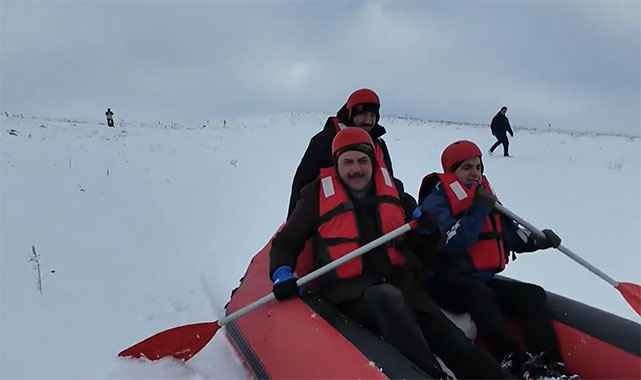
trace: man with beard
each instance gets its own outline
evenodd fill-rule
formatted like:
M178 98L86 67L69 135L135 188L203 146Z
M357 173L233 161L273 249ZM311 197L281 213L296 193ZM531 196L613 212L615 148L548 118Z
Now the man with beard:
M369 133L374 143L376 156L379 160L381 167L385 167L393 177L392 164L386 144L381 137L387 132L379 123L380 117L380 101L378 96L372 89L359 89L351 94L336 116L328 118L323 129L311 139L298 167L293 180L287 217L289 218L300 197L300 192L303 187L318 177L321 168L332 167L334 163L331 152L331 143L336 134L347 127L360 127Z

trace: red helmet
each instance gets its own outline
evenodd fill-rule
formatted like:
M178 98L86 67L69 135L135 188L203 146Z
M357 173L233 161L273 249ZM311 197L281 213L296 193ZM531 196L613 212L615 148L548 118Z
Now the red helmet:
M332 142L332 155L336 163L339 155L348 150L356 150L367 154L374 162L374 143L369 133L362 128L354 127L348 127L338 132Z
M350 95L347 101L347 106L348 116L351 122L354 115L363 112L374 112L377 117L377 122L380 118L379 109L380 111L380 101L378 95L373 90L367 89L359 89Z
M455 170L454 166L468 159L482 156L481 150L479 148L475 143L466 140L462 140L453 143L444 150L441 158L442 166L445 172L454 172Z

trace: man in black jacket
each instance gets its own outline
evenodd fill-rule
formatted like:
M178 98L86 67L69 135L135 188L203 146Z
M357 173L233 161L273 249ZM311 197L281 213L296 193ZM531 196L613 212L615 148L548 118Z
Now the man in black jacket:
M503 144L504 154L505 157L510 157L508 151L509 142L507 136L508 132L513 138L513 132L510 125L508 118L505 116L507 111L507 107L503 106L497 114L493 118L491 124L491 130L492 134L496 137L497 141L493 144L489 151L490 155L501 144Z
M331 143L337 132L349 126L361 127L369 132L375 144L377 156L382 156L384 165L393 177L392 162L386 145L382 137L387 131L379 124L380 116L380 100L376 93L369 89L361 89L352 93L336 115L328 118L322 131L312 137L297 169L293 180L287 217L290 217L300 197L300 190L318 177L320 169L333 166L333 161L331 153Z
M412 240L413 232L406 236L408 241L400 241L377 248L340 266L320 279L318 294L333 304L343 313L362 325L376 332L428 374L437 379L448 378L436 360L432 351L438 355L459 378L505 379L510 377L489 354L477 347L441 312L439 307L419 284L412 267L417 260L411 249L432 250L442 237L433 214L424 212L419 218L419 229L435 231L423 240ZM398 227L411 219L417 202L412 198L403 196L402 184L392 178L386 168L379 166L371 136L361 128L348 128L339 132L333 140L330 154L334 159L334 167L321 169L319 178L302 188L302 196L290 218L273 239L270 254L270 277L273 282L273 291L279 301L298 295L293 269L307 241L312 240L314 263L320 266L332 261Z

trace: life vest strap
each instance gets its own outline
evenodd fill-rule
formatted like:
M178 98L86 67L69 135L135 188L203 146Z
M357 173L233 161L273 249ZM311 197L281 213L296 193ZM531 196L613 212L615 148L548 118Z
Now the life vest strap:
M383 203L388 203L396 205L402 207L402 202L398 199L392 196L383 195L385 196L370 196L360 199L356 203L351 201L345 202L340 204L324 214L320 218L320 225L327 222L336 216L342 213L351 211L365 207L370 206L376 206Z
M354 208L354 204L350 201L340 204L324 214L320 216L320 225L321 225L329 221L338 215L345 212L352 211Z
M359 239L357 238L324 238L320 237L319 240L320 240L327 246L334 246L347 243L359 243Z
M402 203L401 200L393 196L387 195L377 195L373 196L370 196L360 199L356 202L356 208L360 208L370 206L376 206L383 203L387 203L395 205L402 207Z
M481 232L478 237L479 242L480 241L487 240L498 240L502 238L502 234L500 234L496 232Z

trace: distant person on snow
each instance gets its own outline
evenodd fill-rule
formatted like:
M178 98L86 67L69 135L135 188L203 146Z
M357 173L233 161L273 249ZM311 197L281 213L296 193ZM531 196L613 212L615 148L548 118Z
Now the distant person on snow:
M384 245L348 262L321 278L317 293L355 321L376 332L428 374L437 379L447 378L431 350L438 355L459 378L509 378L509 374L501 369L497 362L481 349L476 347L441 311L439 307L421 287L413 265L419 264L409 245L430 251L442 239L437 227L432 234L420 239L413 239L412 231L393 244ZM318 267L338 258L411 220L417 202L411 197L400 198L403 191L401 182L392 178L386 168L379 164L375 146L370 134L363 129L351 127L337 133L330 148L334 163L331 167L320 169L320 176L302 189L300 200L291 216L273 239L270 252L270 277L273 282L273 291L278 301L293 297L299 293L293 271L307 241L313 238L313 262ZM419 225L431 227L437 226L434 215L427 212L419 216Z
M110 127L114 127L113 114L113 113L110 108L107 108L107 110L105 114L107 119L107 125Z
M293 180L287 217L289 218L300 198L300 192L303 187L317 178L321 168L332 167L333 163L331 151L331 144L334 137L339 131L349 126L359 127L369 132L375 144L375 152L381 166L385 166L393 177L392 162L386 145L382 137L387 131L379 124L380 118L380 101L378 95L371 89L360 89L353 92L335 116L328 118L322 131L312 137L297 169Z
M426 288L445 309L458 313L469 312L483 340L502 361L502 367L516 376L534 379L544 376L568 378L569 373L562 362L558 342L546 304L546 292L537 285L494 277L506 267L512 251L512 259L516 258L514 252L527 252L559 246L562 240L550 229L543 230L545 237L538 237L519 227L516 222L501 215L494 209L497 199L487 179L483 174L484 168L479 147L471 141L456 141L443 151L441 160L444 173L433 173L424 177L419 192L419 199L421 210L436 213L441 230L447 235L445 247L436 257L418 254L420 258L428 262L433 270L426 272L424 279ZM510 328L505 315L513 317L520 323L527 348L534 356L522 349L517 338Z
M491 129L492 135L496 137L497 141L493 144L489 151L490 154L493 154L494 150L501 144L503 144L504 156L506 157L510 157L508 151L509 142L507 136L508 132L513 138L513 132L510 125L508 118L506 117L507 107L503 106L497 114L493 118L491 122Z

